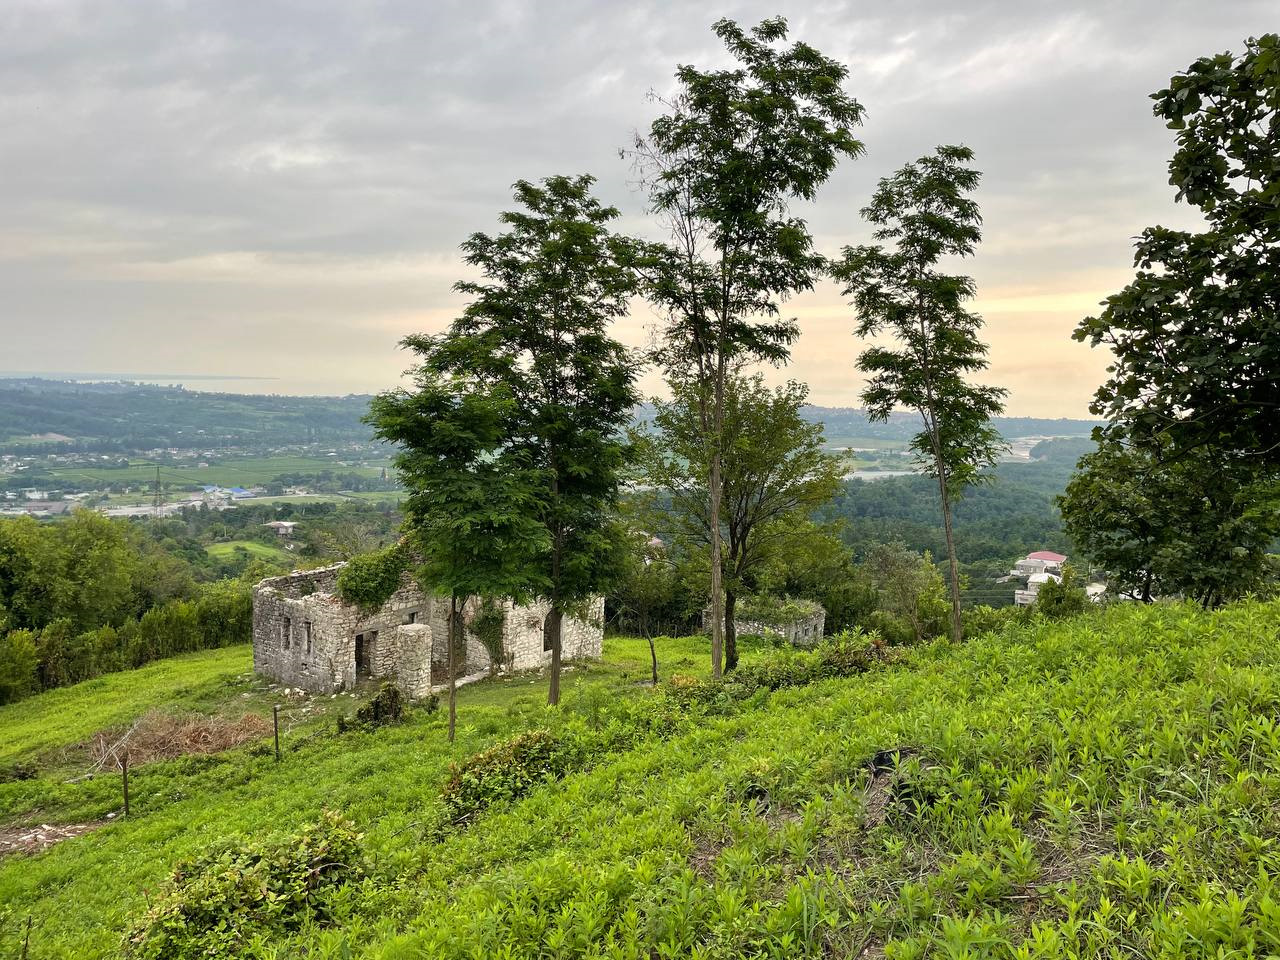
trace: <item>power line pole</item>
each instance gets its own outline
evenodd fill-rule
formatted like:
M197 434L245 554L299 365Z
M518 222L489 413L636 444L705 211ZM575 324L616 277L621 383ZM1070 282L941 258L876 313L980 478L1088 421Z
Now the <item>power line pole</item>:
M160 482L160 464L156 465L156 475L153 496L153 513L158 519L161 515L163 504L163 499Z

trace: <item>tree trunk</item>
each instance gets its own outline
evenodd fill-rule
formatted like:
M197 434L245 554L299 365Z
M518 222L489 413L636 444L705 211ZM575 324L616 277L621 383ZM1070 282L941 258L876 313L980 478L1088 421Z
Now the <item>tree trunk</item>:
M720 513L722 494L722 466L721 439L723 430L724 402L724 366L722 358L718 363L715 387L712 446L708 486L709 490L710 574L712 678L722 677L722 665L724 604L722 580L722 542L720 526Z
M946 485L945 470L940 462L939 467L939 479L949 571L952 608L951 615L951 637L954 642L959 643L963 638L963 631L961 615L960 586L951 515L951 506Z
M550 649L552 657L551 662L551 673L548 704L552 706L558 706L560 699L561 663L561 636L562 614L554 602L544 622L544 645Z
M726 672L734 670L738 662L738 653L736 643L736 626L735 621L736 591L726 588L725 595L724 626L725 638L725 668Z
M451 606L448 626L447 651L448 695L448 740L451 744L455 740L456 718L456 677L455 652L461 632L461 612L457 600L457 594L452 594L451 599Z
M652 628L647 610L641 617L643 635L647 642L651 653L652 683L655 689L659 682L658 671L658 663L656 653L656 648L652 633Z

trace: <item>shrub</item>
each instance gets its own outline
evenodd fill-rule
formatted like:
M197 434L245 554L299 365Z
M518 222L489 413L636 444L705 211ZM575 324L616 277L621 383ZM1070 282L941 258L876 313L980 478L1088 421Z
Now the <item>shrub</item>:
M1051 579L1041 585L1037 593L1034 608L1035 612L1050 620L1064 619L1081 614L1089 607L1088 597L1076 574L1069 565L1064 568L1061 582Z
M450 767L451 775L443 790L443 800L451 820L458 824L495 802L510 801L522 796L538 783L561 778L577 766L582 757L579 748L545 730L534 730L519 735Z
M246 641L252 634L252 591L246 584L232 580L223 580L205 587L196 601L195 610L202 646L206 648L222 647Z
M662 697L686 707L696 704L704 706L724 705L749 698L761 690L776 690L832 678L853 676L864 672L882 656L877 636L847 631L826 638L810 652L798 651L789 646L780 647L760 661L743 665L719 680L673 676L662 688Z
M384 605L400 586L401 578L408 565L408 553L397 544L384 549L352 558L340 571L337 578L337 592L343 602L357 606L365 610L375 610Z
M392 683L384 683L375 695L358 709L353 719L339 717L337 725L339 734L354 729L372 729L402 722L408 710L407 702L401 690Z
M280 934L298 929L305 922L326 922L328 897L341 885L364 876L360 856L360 837L351 823L329 810L320 820L295 834L256 845L234 837L219 843L200 858L176 865L165 889L128 934L127 944L133 955L148 960L208 960L240 956L249 939L260 934Z
M0 704L15 701L38 689L39 683L37 672L38 660L35 636L30 630L13 630L0 638Z

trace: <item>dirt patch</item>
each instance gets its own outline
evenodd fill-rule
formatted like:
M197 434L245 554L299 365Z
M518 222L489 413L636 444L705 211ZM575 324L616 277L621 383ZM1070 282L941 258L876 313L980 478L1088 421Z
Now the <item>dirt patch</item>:
M106 825L106 821L96 821L87 823L51 825L45 824L37 825L0 827L0 858L16 854L34 855L62 841L85 834Z
M250 741L262 739L271 732L271 724L261 716L247 712L238 718L194 713L188 714L173 714L160 711L150 711L129 727L99 732L84 745L96 769L113 769L119 766L120 758L127 752L131 766L189 755L218 753Z

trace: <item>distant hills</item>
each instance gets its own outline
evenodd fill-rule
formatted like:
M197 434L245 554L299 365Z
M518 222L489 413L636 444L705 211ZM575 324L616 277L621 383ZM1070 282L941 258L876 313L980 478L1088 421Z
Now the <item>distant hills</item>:
M34 452L55 447L92 450L147 450L161 447L196 449L211 447L362 442L372 440L370 429L361 420L368 408L368 394L329 397L241 394L194 391L179 387L117 382L82 382L32 378L0 379L0 450L7 452ZM913 414L898 414L885 423L870 423L860 409L810 406L803 413L810 421L823 423L831 446L903 446L920 427ZM994 424L1006 438L1087 436L1095 421L1010 417L997 419ZM650 410L642 406L636 413L642 420Z

